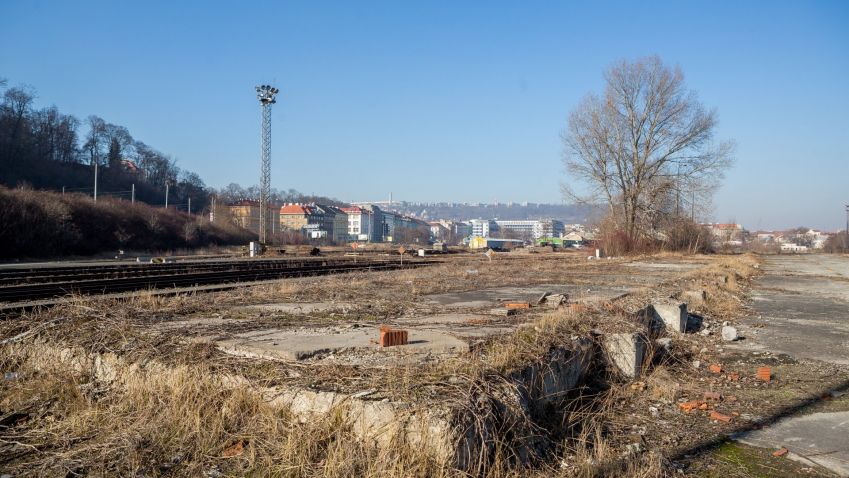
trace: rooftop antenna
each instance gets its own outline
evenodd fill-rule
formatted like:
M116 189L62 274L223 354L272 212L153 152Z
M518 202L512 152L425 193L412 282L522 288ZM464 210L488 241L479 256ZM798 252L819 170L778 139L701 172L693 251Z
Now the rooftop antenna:
M259 242L265 245L269 238L269 206L268 202L270 197L270 143L271 121L271 106L276 102L275 97L279 90L271 85L261 85L256 87L257 97L260 101L262 113L261 136L261 167L260 190L260 209Z

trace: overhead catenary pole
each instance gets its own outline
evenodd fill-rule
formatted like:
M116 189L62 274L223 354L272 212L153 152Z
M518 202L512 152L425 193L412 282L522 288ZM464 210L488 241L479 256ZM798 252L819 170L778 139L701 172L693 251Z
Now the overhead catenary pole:
M131 192L131 203L134 204L135 200L135 186L133 182Z
M266 244L269 239L269 212L270 186L270 156L271 106L276 102L275 97L279 90L271 85L261 85L256 87L257 97L260 101L262 113L261 136L261 167L260 190L260 205L259 243Z
M847 204L845 205L846 213L846 233L848 237L849 235L849 204Z
M191 198L188 198L188 202L187 211L190 216L191 214Z
M95 162L94 183L93 197L95 202L96 202L97 198L97 190L98 170L98 164L96 160Z
M168 207L168 202L169 188L169 184L166 180L165 201L165 209L169 208Z

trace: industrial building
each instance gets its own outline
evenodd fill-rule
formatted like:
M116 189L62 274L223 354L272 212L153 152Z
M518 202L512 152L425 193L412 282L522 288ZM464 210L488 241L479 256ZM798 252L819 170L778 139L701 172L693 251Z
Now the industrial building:
M485 249L502 250L508 250L516 247L520 247L524 245L524 241L512 239L500 239L477 236L471 238L469 244L469 248L475 250Z

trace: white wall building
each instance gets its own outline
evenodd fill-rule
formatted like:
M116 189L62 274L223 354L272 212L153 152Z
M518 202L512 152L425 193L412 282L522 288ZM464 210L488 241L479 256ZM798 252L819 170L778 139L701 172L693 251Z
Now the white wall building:
M498 227L495 221L478 219L474 219L469 221L471 228L471 237L489 237L492 233L496 231Z

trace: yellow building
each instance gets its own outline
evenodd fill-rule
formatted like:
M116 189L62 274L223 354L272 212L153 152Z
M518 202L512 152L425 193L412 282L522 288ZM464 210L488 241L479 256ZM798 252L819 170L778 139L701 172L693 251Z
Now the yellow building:
M487 237L473 236L469 243L469 249L486 249L503 250L510 249L524 245L524 241L511 239L496 239Z
M230 206L229 207L233 221L239 226L258 234L259 233L260 213L259 201L254 201L244 200Z

